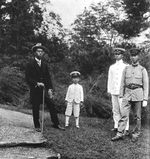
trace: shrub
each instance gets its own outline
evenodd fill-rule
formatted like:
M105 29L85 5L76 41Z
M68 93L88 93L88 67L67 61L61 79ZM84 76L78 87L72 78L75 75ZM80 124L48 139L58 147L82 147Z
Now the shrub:
M62 85L58 83L55 83L55 87L54 98L54 102L56 106L56 108L59 113L63 113L64 115L66 107L65 104L65 97L67 90L67 86L66 85Z
M2 103L6 104L11 103L13 105L18 105L22 103L23 105L24 103L24 98L28 89L28 88L24 80L25 80L24 73L20 71L19 70L18 68L14 67L5 67L1 69L0 76L0 103Z

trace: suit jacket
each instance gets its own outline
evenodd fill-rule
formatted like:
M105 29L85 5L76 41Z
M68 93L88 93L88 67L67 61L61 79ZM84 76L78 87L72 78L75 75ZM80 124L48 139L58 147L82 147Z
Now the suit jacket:
M40 102L41 104L42 100L42 95L43 89L38 87L37 86L37 82L41 82L41 77L43 78L42 82L44 83L46 90L51 89L52 89L52 84L49 68L47 63L46 65L46 63L42 61L41 64L41 68L40 68L35 59L32 59L26 66L25 74L26 80L30 88L30 100L31 104L35 103L36 102Z
M79 84L71 84L68 89L65 100L69 102L73 102L73 100L77 103L83 102L84 98L83 100L84 96L83 98L83 87Z

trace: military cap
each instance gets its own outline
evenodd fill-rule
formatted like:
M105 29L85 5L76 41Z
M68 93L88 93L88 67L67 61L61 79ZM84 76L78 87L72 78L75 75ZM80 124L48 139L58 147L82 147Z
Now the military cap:
M121 48L114 48L113 51L114 49L114 54L118 54L116 53L123 54L125 51L125 49Z
M43 51L46 51L46 48L44 46L43 47L41 43L38 43L32 47L31 50L31 51L35 52L37 50L35 49L41 48L39 49L43 49Z
M80 72L76 71L74 71L70 73L70 75L72 78L77 77L79 77L81 75Z
M141 53L140 49L136 48L131 48L129 51L130 55L133 56L139 55L140 51Z

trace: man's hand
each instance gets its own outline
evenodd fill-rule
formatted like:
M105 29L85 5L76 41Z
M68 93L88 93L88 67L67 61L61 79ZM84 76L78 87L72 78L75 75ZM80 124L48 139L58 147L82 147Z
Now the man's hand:
M83 102L80 102L80 106L82 107L83 106Z
M50 89L48 90L48 94L51 100L53 97L52 89Z
M83 109L84 107L84 103L82 102L80 102L80 109Z
M40 87L44 87L44 83L40 82L37 82L37 86Z
M145 99L143 102L143 107L146 107L147 105L147 101Z

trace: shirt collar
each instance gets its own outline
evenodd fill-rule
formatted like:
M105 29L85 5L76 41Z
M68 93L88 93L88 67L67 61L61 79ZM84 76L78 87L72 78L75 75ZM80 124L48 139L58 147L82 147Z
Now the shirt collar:
M73 85L76 85L74 86L78 85L78 83L76 84L73 83Z
M41 66L41 60L40 60L35 57L35 59L38 65Z
M135 67L139 65L139 62L138 62L134 64L132 62L132 66Z
M41 62L41 60L40 60L35 57L35 59L37 62Z
M117 59L116 63L118 64L123 63L123 60L121 59L118 61Z

